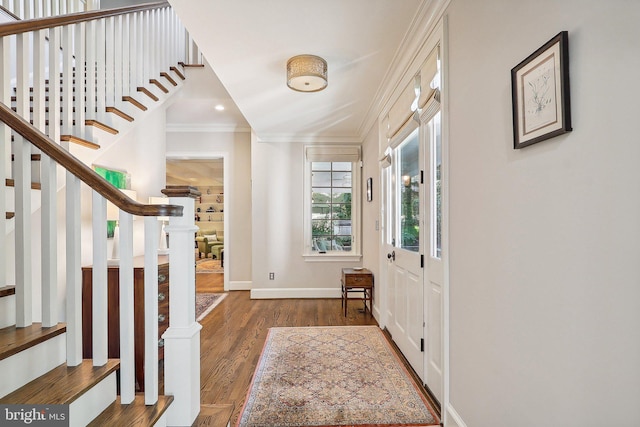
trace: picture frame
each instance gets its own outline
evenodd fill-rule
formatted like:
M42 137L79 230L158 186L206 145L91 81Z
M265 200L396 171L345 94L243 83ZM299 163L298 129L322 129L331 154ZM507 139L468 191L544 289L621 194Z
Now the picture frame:
M571 120L569 73L569 62L568 31L563 30L511 70L514 149L519 149L568 132L572 131Z
M367 201L370 202L373 200L372 193L373 189L372 188L372 177L369 177L367 180L367 184L366 193Z

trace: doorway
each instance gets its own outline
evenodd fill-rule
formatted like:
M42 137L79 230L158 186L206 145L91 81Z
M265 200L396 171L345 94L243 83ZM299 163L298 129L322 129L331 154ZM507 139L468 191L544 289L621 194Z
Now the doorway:
M228 228L228 204L226 198L225 161L224 156L207 158L167 158L166 165L166 177L167 185L186 185L197 188L201 194L194 202L194 221L198 229L195 236L194 247L196 262L196 291L200 293L218 293L228 290L228 272L229 257L224 255L230 253L226 247L229 241Z

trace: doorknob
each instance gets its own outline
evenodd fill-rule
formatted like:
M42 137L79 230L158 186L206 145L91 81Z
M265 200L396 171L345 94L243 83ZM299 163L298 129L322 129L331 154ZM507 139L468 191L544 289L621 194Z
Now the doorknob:
M387 254L387 258L393 261L395 261L395 251L391 251L393 252Z

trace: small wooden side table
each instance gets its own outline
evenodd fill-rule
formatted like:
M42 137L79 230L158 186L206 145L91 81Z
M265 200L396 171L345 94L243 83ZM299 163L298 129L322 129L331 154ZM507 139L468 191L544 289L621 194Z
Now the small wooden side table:
M374 280L372 272L365 268L361 269L347 268L343 268L342 271L341 283L342 295L342 305L344 308L344 315L347 316L347 303L349 299L355 299L362 300L364 305L364 311L366 314L367 308L367 302L369 303L368 310L372 316ZM348 297L349 292L362 292L364 295L357 297Z

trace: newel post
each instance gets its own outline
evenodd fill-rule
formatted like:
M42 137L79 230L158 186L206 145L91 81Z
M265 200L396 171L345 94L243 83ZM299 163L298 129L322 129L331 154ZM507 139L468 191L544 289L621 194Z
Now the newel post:
M195 321L195 261L194 238L197 228L194 223L194 201L200 194L196 188L183 186L177 187L169 186L161 192L168 196L170 204L184 206L183 217L170 217L169 226L165 228L169 236L169 327L163 335L164 343L164 362L165 370L164 385L165 395L174 395L174 400L167 413L167 424L173 426L191 426L200 412L200 333L201 325Z

